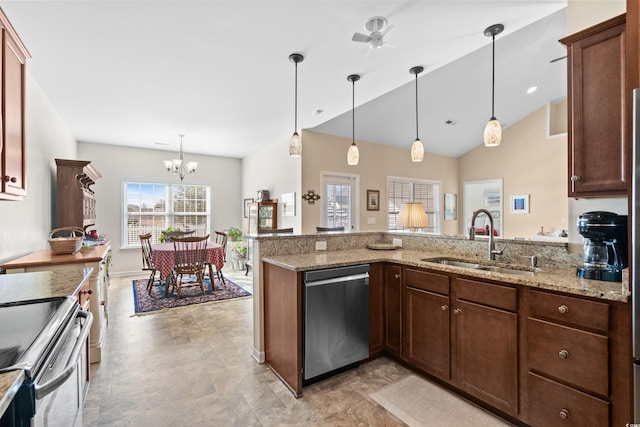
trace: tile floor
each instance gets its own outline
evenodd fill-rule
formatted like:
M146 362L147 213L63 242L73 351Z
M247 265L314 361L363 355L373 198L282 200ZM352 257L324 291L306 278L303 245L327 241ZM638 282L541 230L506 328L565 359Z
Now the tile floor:
M383 357L347 372L306 388L302 398L296 399L266 366L257 363L252 357L252 299L197 305L144 316L133 316L132 279L140 277L112 278L109 291L110 317L102 361L91 366L91 384L83 411L83 426L281 426L291 425L354 426L400 426L405 424L371 399L369 393L410 375L410 371ZM250 290L251 285L242 272L227 271L226 275Z

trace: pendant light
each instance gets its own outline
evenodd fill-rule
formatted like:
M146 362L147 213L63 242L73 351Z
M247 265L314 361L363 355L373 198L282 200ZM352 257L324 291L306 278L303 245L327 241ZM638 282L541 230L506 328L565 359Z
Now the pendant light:
M298 81L297 73L298 63L303 61L304 59L303 55L296 53L292 53L294 54L289 55L289 60L295 64L295 107L294 132L291 137L290 142L289 149L289 153L291 157L300 157L302 152L302 145L301 138L297 131L297 79Z
M359 151L357 146L355 142L355 82L359 80L360 76L356 74L352 74L347 77L347 80L352 83L352 143L348 150L347 157L347 161L348 165L358 165L359 159Z
M495 24L484 29L484 35L492 38L492 47L493 51L492 62L492 115L484 130L484 145L488 147L495 147L500 145L502 134L502 129L500 123L496 118L494 112L495 84L495 36L501 33L504 29L504 25L500 24Z
M414 66L409 71L410 73L415 75L416 106L415 110L416 112L416 138L411 147L411 160L414 162L420 162L424 160L424 148L422 143L418 135L418 74L424 71L424 67L420 66Z

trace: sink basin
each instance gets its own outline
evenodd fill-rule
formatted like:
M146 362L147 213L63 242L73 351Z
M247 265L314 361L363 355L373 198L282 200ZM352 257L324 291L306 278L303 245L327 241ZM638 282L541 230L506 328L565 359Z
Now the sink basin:
M490 265L485 265L468 261L464 261L452 258L441 257L439 258L425 258L420 260L422 261L471 269L507 274L520 275L532 275L541 270L537 269L512 268Z

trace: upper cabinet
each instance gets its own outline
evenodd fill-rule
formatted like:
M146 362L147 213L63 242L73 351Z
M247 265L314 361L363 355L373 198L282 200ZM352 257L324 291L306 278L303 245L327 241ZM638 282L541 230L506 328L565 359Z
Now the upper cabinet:
M568 118L569 136L568 195L574 197L585 197L623 195L627 194L628 172L631 151L630 146L631 138L627 112L625 70L625 14L611 19L560 40L567 47L568 87Z
M248 232L251 234L255 234L267 232L278 228L278 199L273 200L251 203L248 204L248 225L249 223Z
M0 199L11 200L21 200L26 194L26 155L25 132L25 84L26 60L30 55L21 41L5 15L0 8L0 26L2 42L2 57L1 74L2 96L0 104L1 113L0 134Z
M89 161L77 160L56 159L57 170L56 193L56 228L71 226L85 228L95 224L96 216L96 201L95 194L91 187L97 179L101 177L100 173L91 165Z

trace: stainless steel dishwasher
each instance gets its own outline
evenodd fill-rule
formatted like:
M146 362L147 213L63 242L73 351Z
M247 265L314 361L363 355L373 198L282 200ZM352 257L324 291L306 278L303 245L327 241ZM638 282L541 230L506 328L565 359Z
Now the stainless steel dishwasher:
M369 354L369 264L304 272L304 380L308 380L368 358Z

